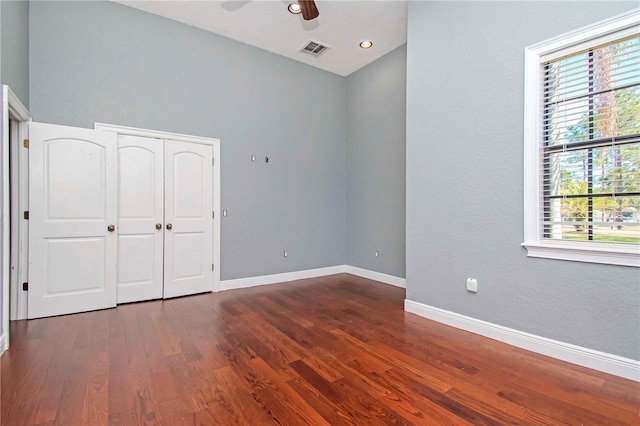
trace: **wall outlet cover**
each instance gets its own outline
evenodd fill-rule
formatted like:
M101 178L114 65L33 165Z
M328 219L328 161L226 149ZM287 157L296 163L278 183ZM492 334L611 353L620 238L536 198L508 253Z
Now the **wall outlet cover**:
M474 293L477 293L478 289L478 283L476 279L468 278L466 283L466 287L467 291Z

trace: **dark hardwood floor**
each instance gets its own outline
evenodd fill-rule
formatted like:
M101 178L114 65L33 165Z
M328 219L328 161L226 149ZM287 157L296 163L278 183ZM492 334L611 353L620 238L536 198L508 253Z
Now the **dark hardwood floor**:
M11 323L11 348L1 358L1 425L164 424L168 425L355 424L460 424L640 425L640 384L552 359L436 323L403 311L404 290L342 273L330 277L160 301L123 305L109 310Z

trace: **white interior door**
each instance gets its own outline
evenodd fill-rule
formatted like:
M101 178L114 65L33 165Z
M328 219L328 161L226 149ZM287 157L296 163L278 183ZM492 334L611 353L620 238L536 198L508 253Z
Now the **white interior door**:
M164 271L164 297L166 298L211 291L213 282L212 262L213 212L212 170L213 147L209 145L181 141L165 140L165 248Z
M29 131L29 204L30 208L28 317L33 318L108 308L116 305L116 265L117 235L115 231L117 220L117 139L114 133L30 122Z
M117 302L122 303L163 298L163 213L164 207L163 144L162 140L137 136L119 135L118 141L118 246Z

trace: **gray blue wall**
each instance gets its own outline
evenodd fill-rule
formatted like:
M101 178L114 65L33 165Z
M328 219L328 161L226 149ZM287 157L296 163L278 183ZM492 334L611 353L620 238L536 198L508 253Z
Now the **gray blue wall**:
M93 128L94 121L190 134L221 139L222 208L228 210L228 217L222 219L222 280L340 265L345 263L346 79L229 39L111 2L32 2L30 6L30 110L35 121ZM258 156L258 162L250 163L251 154ZM282 251L289 250L289 256L284 259ZM264 163L264 156L270 156L269 164Z
M523 243L523 87L524 47L636 7L638 2L409 2L407 87L407 299L515 329L636 360L640 359L640 272L635 268L527 258ZM466 277L478 278L479 292L475 295L464 290Z
M29 3L25 1L5 1L0 1L1 14L0 27L2 41L1 50L1 66L2 84L8 85L25 106L29 108L29 59L28 55L29 45Z
M405 156L406 102L406 44L347 77L347 202L346 264L353 266L404 278L405 274ZM375 251L379 251L380 256L375 258Z

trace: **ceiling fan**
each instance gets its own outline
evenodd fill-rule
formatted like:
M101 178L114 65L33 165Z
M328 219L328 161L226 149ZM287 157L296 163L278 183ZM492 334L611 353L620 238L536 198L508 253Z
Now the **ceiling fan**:
M313 20L319 16L319 12L315 4L314 0L298 0L297 4L298 3L304 20Z

